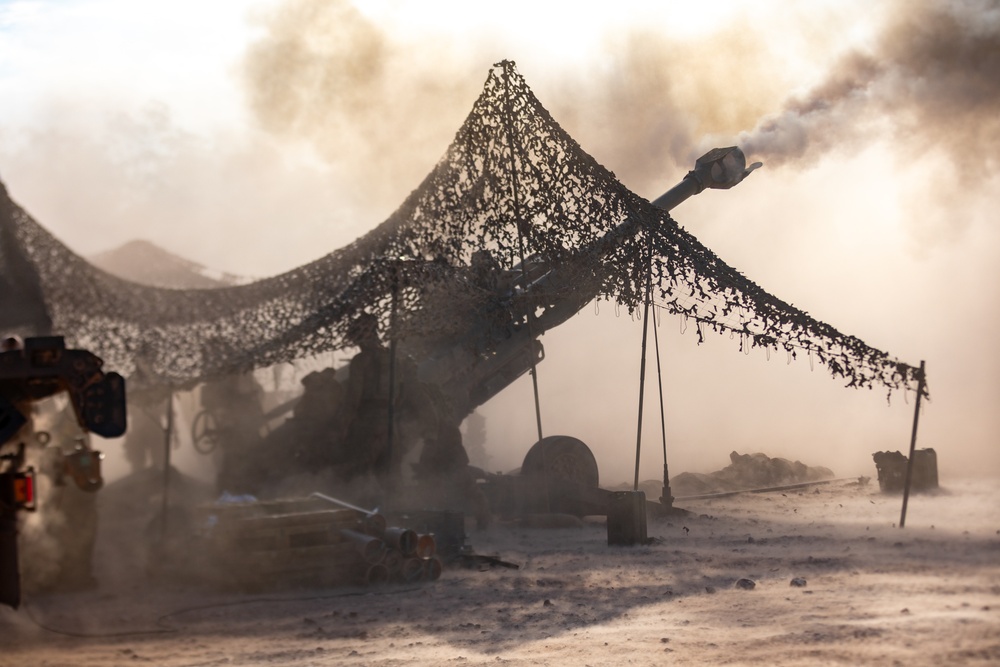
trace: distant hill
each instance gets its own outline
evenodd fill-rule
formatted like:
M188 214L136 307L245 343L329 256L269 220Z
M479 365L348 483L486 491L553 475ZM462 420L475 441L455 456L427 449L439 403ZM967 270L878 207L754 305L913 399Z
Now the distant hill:
M99 268L119 277L135 282L153 286L178 289L199 288L212 288L233 285L248 282L245 278L226 273L214 271L202 265L175 255L146 240L133 240L113 249L91 256L88 260Z

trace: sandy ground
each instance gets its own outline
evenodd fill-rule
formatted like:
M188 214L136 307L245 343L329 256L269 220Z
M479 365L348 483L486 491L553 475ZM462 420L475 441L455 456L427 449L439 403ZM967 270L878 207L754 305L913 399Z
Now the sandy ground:
M102 563L99 590L30 596L20 611L0 610L1 664L39 667L152 664L167 667L205 665L544 665L763 664L1000 665L1000 481L949 482L939 494L910 497L906 529L897 529L902 498L880 494L877 487L842 482L799 490L685 502L692 515L649 522L650 546L608 547L605 526L596 520L577 528L540 529L501 524L479 532L470 527L468 543L478 552L518 564L520 569L448 567L439 581L409 586L281 591L260 595L232 594L206 588L144 581L129 563ZM735 586L744 577L756 583L751 591ZM792 578L804 578L805 586L791 586Z

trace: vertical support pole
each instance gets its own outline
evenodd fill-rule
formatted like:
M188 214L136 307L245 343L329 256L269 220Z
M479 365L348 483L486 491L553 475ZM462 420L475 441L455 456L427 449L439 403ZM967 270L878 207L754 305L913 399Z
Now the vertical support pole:
M389 376L387 422L386 464L387 468L385 482L387 487L386 491L391 495L395 485L393 460L394 438L395 404L397 347L396 330L396 325L398 306L398 267L395 263L392 268L391 287L391 304L389 330Z
M166 425L164 439L164 472L162 488L161 523L161 539L165 539L167 531L167 511L169 503L169 493L171 469L171 449L173 437L174 425L173 399L174 395L173 388L169 392L166 407Z
M919 370L917 396L915 403L914 415L906 474L905 479L901 514L899 525L901 529L905 526L905 521L914 464L914 457L921 400L925 386L925 361L921 360Z
M515 224L518 231L519 250L522 280L526 283L525 244L524 235L522 231L522 223L513 136L513 125L509 73L507 69L513 65L505 61L503 65L504 69L503 77L506 94L505 122L507 131L508 146L510 153L510 169L512 196L515 212ZM532 321L534 317L533 307L526 317L526 323L529 335L528 350L531 360L531 369L530 374L532 379L538 440L542 440L543 436L537 375L537 368L534 345L535 337L532 327Z
M647 235L647 247L650 261L647 266L647 276L646 295L644 307L643 323L644 327L641 345L641 355L639 389L637 435L635 469L634 486L633 490L638 492L641 443L644 390L646 362L647 339L649 324L649 317L651 301L651 289L652 277L651 264L652 242L651 236Z
M665 424L665 406L661 366L660 352L655 313L654 309L653 323L654 341L654 345L657 368L657 376L659 392L660 405L661 427L663 454L663 481L661 493L659 500L661 504L668 510L672 510L673 497L669 482L669 473L667 459L667 454ZM651 257L650 272L652 272L652 254Z

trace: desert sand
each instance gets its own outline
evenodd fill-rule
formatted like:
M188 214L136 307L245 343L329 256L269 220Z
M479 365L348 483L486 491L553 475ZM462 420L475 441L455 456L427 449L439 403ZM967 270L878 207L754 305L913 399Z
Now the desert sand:
M648 521L649 546L607 546L606 524L596 517L570 528L532 528L500 521L482 531L469 526L467 543L476 553L497 557L519 568L447 566L440 580L413 585L391 584L375 588L303 589L251 594L226 592L210 586L145 579L136 563L115 558L99 543L98 589L73 593L30 594L20 610L0 609L1 665L78 666L151 664L166 667L206 665L704 665L983 665L1000 663L1000 481L943 481L939 493L911 496L905 529L897 528L902 497L880 493L877 483L842 481L795 490L685 501L688 515Z

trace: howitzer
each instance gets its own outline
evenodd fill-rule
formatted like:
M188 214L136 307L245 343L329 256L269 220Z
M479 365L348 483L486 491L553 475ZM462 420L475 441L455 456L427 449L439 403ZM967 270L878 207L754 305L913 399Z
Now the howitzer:
M420 359L419 372L421 380L438 385L446 395L458 418L463 418L523 375L544 358L544 349L538 337L547 331L564 323L598 295L607 275L603 260L625 240L639 232L639 222L630 218L589 246L580 249L572 260L561 266L549 266L536 256L531 256L504 273L509 280L510 322L506 329L483 346L485 353L474 350L474 346L450 339L433 346L430 350L410 353L413 358ZM676 185L651 203L668 212L692 196L708 189L730 189L762 164L757 162L747 167L743 150L735 147L713 149L697 160L694 168ZM476 321L468 332L469 339L481 335L482 329ZM407 352L407 341L401 341L401 348Z
M380 386L394 392L386 403L412 415L431 415L435 425L420 424L425 442L421 457L428 451L427 439L440 443L442 423L456 426L473 411L529 371L545 357L539 336L567 321L600 294L613 268L606 260L627 240L636 236L649 221L631 217L592 242L574 249L568 258L555 265L539 255L528 256L512 267L503 267L484 249L473 254L467 267L455 267L460 278L481 300L468 308L456 308L454 283L435 283L426 289L420 309L399 313L393 298L391 321L404 320L400 330L406 332L406 319L412 316L419 324L390 343L387 381ZM597 462L583 441L561 435L540 439L525 458L521 473L559 471L559 477L570 481L563 487L575 497L598 486ZM697 160L695 167L680 182L652 203L668 211L704 189L729 189L741 181L759 165L748 166L739 147L714 149ZM449 315L445 333L429 328L434 333L420 333L419 318L425 310L437 317ZM418 476L434 474L434 464L423 465L423 460L414 469ZM426 403L420 403L421 389L410 392L410 388L421 384L437 388L425 394ZM605 499L596 496L588 500L588 507L599 510ZM536 486L515 494L531 503ZM398 259L399 265L420 264L423 260ZM397 357L407 360L395 377ZM398 416L390 413L387 420L392 425ZM195 432L195 440L210 428ZM411 383L414 366L417 383ZM405 397L413 403L403 406Z
M642 222L630 218L591 243L576 250L568 261L552 266L539 256L530 256L506 271L496 266L493 273L504 292L499 298L507 324L503 327L486 327L475 318L462 335L444 340L400 341L401 349L419 362L418 369L420 380L437 385L448 400L456 419L462 419L544 360L544 350L538 336L570 319L599 294L611 271L606 260L622 243L639 233ZM596 460L586 444L575 438L559 435L542 438L528 450L521 468L521 480L483 473L480 478L492 483L485 486L492 505L513 506L523 512L540 507L581 514L603 512L607 504L607 495L598 488L599 475ZM680 182L651 203L668 212L686 200L706 189L731 189L762 164L755 163L747 167L745 155L738 147L716 148L702 156ZM547 481L540 485L531 480L540 477ZM561 500L553 504L551 497L561 496ZM483 331L490 332L484 342Z
M26 338L22 348L0 352L0 602L16 609L20 603L20 581L17 544L17 511L22 510L32 511L37 507L34 469L25 466L25 442L13 442L29 417L22 412L25 406L65 391L72 405L77 422L85 432L92 432L104 437L118 437L126 431L125 382L119 373L102 371L102 360L88 351L66 348L62 336ZM61 472L70 475L80 488L87 491L96 491L101 485L100 453L79 444L71 454L61 457Z

